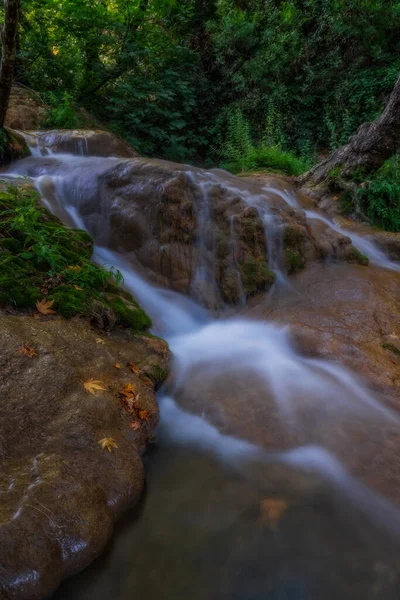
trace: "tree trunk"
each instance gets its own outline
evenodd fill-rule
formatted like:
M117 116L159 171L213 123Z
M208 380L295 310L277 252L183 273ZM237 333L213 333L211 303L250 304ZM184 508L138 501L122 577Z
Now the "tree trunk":
M14 68L16 60L17 35L20 5L20 0L4 0L4 24L0 32L0 37L2 45L2 56L0 70L0 128L3 128L9 101L10 94L13 81Z
M302 178L301 183L307 183L311 181L319 183L327 179L332 169L338 169L338 174L344 179L350 176L358 169L368 172L378 169L383 163L400 149L400 76L394 87L384 111L375 121L361 125L355 135L349 139L348 143L338 149L328 158L315 166Z

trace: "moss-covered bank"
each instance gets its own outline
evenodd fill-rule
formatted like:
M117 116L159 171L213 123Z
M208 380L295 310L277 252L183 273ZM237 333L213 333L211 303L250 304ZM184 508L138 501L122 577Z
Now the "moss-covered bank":
M37 302L44 298L53 302L52 308L59 314L67 318L77 315L92 318L99 327L110 328L117 324L138 331L146 331L151 325L151 320L135 301L131 295L118 286L122 281L122 275L114 268L107 270L92 263L90 259L93 251L93 241L85 231L66 228L46 209L40 205L38 195L30 185L9 186L3 181L0 188L0 306L18 309L34 309Z

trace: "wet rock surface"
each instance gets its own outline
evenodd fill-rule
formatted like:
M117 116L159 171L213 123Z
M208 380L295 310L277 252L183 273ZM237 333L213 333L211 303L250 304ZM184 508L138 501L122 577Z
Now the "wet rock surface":
M226 351L226 361L210 346L209 358L199 350L199 360L182 376L182 365L178 362L179 378L171 392L185 409L202 416L224 433L248 440L270 451L277 451L305 445L321 445L335 455L350 472L379 493L400 505L398 485L398 428L400 409L400 357L396 350L400 337L400 274L388 271L351 265L328 265L314 264L291 280L291 293L287 295L287 289L276 290L261 301L255 299L240 313L254 320L254 327L263 328L263 322L274 323L277 328L291 326L288 332L293 354L281 353L282 333L275 335L274 329L266 330L264 338L269 338L269 355L255 354L257 348L252 344L247 351L246 329L250 326L247 321L237 329L236 336L225 338L225 348L243 347L243 352ZM357 385L363 385L363 396L349 385L351 371L359 377ZM351 370L340 374L344 385L342 392L338 387L338 373L334 368L341 363ZM220 336L228 335L228 328L221 325ZM328 358L328 371L318 360ZM247 362L247 354L252 355L253 363ZM215 369L209 366L215 361Z
M157 384L164 376L168 355L166 344L156 339L120 331L106 337L91 329L85 321L77 319L66 321L58 317L35 319L30 316L12 316L0 314L0 395L1 401L0 432L0 457L2 466L0 480L0 598L41 598L50 594L63 578L80 570L99 554L110 536L114 522L121 512L135 504L141 495L144 477L141 455L158 419L158 409L149 377ZM138 429L129 428L131 417L120 402L119 393L126 383L133 384L140 398L140 409L146 411L145 418ZM92 379L100 381L103 388L92 395L85 390L83 383ZM110 453L98 444L103 438L112 438L116 445ZM127 362L134 362L146 376L147 380L128 369ZM19 350L24 347L33 348L36 354L31 358Z
M169 162L138 158L132 160L102 159L63 159L57 156L24 160L18 164L19 173L33 177L46 174L50 181L41 181L42 191L58 212L61 203L51 198L61 197L63 206L71 206L78 210L83 222L98 243L119 251L128 257L135 266L158 284L192 296L210 308L217 308L225 303L236 304L260 292L269 290L280 273L292 274L302 269L311 261L330 259L342 261L359 262L361 257L354 250L349 237L326 227L311 228L302 209L291 206L277 193L256 181L247 181L217 170L210 172ZM62 140L63 131L39 134L48 147L60 149L47 138L54 135L56 140ZM109 156L114 156L112 147L105 141L100 145ZM91 144L90 132L85 132L85 143ZM50 180L53 175L61 176L61 181ZM68 144L75 136L69 132ZM77 143L81 143L78 132Z

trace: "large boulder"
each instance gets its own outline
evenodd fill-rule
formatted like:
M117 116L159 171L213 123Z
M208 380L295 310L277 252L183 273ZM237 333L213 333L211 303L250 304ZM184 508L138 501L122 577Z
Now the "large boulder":
M50 595L62 579L82 569L100 553L109 538L114 522L121 512L135 504L141 495L144 478L141 454L158 420L158 410L151 382L158 384L165 375L168 351L165 343L146 336L140 337L123 330L101 338L85 321L78 319L67 321L58 317L11 316L2 314L0 318L0 457L2 466L0 478L0 598L25 598L31 600ZM132 415L121 401L120 393L125 384L132 384L138 397L136 409L143 411L140 418L132 422ZM85 390L84 383L91 380L100 381L94 395ZM136 375L126 364L131 362L140 369ZM98 442L110 441L109 451Z

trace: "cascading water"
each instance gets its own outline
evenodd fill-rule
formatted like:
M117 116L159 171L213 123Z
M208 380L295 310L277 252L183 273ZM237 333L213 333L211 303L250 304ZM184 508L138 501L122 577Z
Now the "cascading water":
M381 403L348 369L326 360L302 356L293 346L289 330L274 323L237 318L215 320L188 297L149 284L132 266L129 258L107 248L109 215L98 199L104 171L122 160L55 154L13 165L8 176L31 175L46 205L67 224L89 230L96 240L95 261L119 268L125 284L152 317L156 333L168 339L174 358L171 383L159 394L161 451L148 459L149 494L133 535L129 527L119 536L114 553L100 572L67 582L59 593L59 598L130 598L133 592L138 597L165 599L243 599L374 598L395 599L390 588L381 585L376 595L369 596L370 564L384 560L394 550L387 531L400 528L400 515L396 508L350 474L337 458L345 459L350 446L340 450L335 428L341 431L350 425L360 432L373 424L398 436L399 418ZM195 277L213 284L213 277L203 252L208 244L204 233L210 209L207 189L216 184L226 187L260 212L267 230L269 264L279 279L282 269L281 223L267 207L269 190L258 196L252 195L242 182L218 171L197 173L181 167L202 198L198 215L200 256ZM230 411L262 415L267 404L275 417L277 440L268 450L246 439L246 433L229 430ZM288 530L278 535L268 502L277 498L288 511ZM355 245L372 260L386 268L395 268L370 242L352 235ZM350 576L341 557L350 548L359 562ZM236 268L234 217L230 218L230 259ZM298 204L293 194L272 190L293 208ZM331 570L331 558L319 555L329 547L340 556ZM82 199L96 207L96 220L82 210ZM352 520L343 526L343 501ZM241 378L251 383L242 397ZM328 221L317 213L306 213L308 218ZM386 511L386 518L374 519L376 511ZM356 593L348 592L348 583L358 585ZM191 395L200 398L191 411ZM328 571L338 571L326 585ZM212 414L221 409L215 420L222 426L215 426ZM313 567L320 561L320 573Z

